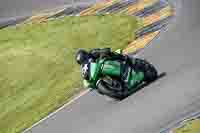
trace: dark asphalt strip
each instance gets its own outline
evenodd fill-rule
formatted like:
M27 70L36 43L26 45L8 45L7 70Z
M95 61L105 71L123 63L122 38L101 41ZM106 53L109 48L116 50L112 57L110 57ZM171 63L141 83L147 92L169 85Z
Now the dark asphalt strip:
M173 17L171 16L169 17L168 17L162 20L158 21L143 28L137 31L136 32L136 38L138 38L152 32L158 31L159 30L166 26L169 22L170 20L169 19Z
M109 13L116 13L126 8L131 5L136 3L136 1L134 0L126 2L125 2L120 5L119 6L114 8L109 11Z
M90 5L85 5L83 6L78 6L74 7L72 6L68 7L64 10L63 11L56 14L50 17L51 18L57 18L63 16L71 16L79 14L80 12L90 7Z
M9 26L13 26L20 23L24 21L29 17L27 16L25 17L20 17L12 19L4 20L5 21L0 21L0 29L1 29L5 28Z
M138 12L133 14L134 16L143 17L150 15L148 14L152 14L157 11L158 11L163 8L167 6L169 4L165 1L160 1L151 6L144 8L144 10Z
M110 6L105 8L98 11L97 10L97 14L104 14L109 12L110 13L120 10L125 8L131 4L135 3L137 1L135 0L130 0L128 1L121 1L114 4Z

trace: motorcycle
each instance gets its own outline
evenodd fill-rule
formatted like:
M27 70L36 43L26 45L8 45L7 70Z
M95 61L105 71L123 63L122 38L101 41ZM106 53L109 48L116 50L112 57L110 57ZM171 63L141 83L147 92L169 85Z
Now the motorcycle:
M135 58L131 58L130 56L126 55L122 55L122 52L119 50L112 52L110 48L105 48L103 49L94 49L89 52L88 52L84 50L79 50L77 53L76 57L77 63L81 65L82 75L86 87L89 87L94 89L102 95L106 95L112 98L121 100L140 89L143 85L148 84L152 82L158 78L158 74L156 69L152 64L147 61L143 59Z
M144 79L131 89L128 89L126 82L125 82L120 79L116 78L112 78L108 76L103 77L98 80L96 84L96 88L99 94L108 96L115 99L120 100L121 100L136 92L145 86L151 83L157 79L158 77L158 73L155 67L151 64L145 60L136 58L138 59L134 59L135 64L133 69L131 64L127 65L126 72L123 74L126 75L132 71L139 71L144 73Z

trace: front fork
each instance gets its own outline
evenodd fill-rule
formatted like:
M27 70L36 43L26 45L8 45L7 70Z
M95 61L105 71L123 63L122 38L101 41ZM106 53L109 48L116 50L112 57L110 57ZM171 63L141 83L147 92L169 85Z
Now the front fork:
M113 79L109 77L104 77L102 80L107 83L108 87L109 86L108 90L109 89L113 91L122 91L123 89L121 82L115 79Z

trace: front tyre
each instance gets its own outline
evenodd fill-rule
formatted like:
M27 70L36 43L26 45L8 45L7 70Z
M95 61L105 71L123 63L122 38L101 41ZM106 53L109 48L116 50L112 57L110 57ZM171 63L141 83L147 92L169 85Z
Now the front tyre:
M104 80L100 79L97 83L96 85L97 89L97 90L100 94L108 96L117 100L121 100L126 97L125 96L122 92L117 92L112 90L114 89L109 87L112 87L108 85L110 84L107 84Z

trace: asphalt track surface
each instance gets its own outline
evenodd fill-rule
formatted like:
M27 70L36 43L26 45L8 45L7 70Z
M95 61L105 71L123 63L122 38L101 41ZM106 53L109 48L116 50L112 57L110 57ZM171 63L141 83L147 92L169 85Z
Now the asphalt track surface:
M43 10L50 9L61 6L66 5L71 5L72 3L72 2L76 4L79 3L86 3L90 2L96 3L94 2L99 0L1 0L0 3L0 20L4 21L7 19L16 17L23 16L31 15L32 13L36 13L39 11Z
M200 58L200 7L200 0L174 0L172 1L176 8L176 16L171 20L171 24L162 32L160 36L153 41L151 45L143 50L137 57L145 58L154 64L160 72L165 72L168 74L156 82L144 88L121 102L117 102L111 101L93 92L86 94L73 104L60 111L59 112L28 131L32 133L57 133L55 132L64 133L64 132L71 133L157 133L172 123L192 113L200 110Z
M0 29L6 27L10 25L14 25L28 18L28 17L43 11L50 10L53 8L63 7L63 5L66 6L71 6L73 2L74 7L76 7L76 5L85 5L94 3L100 0L3 0L1 1L0 2Z

